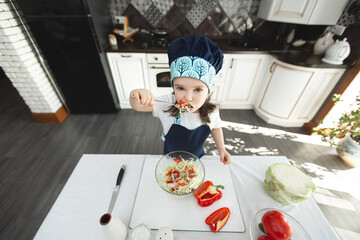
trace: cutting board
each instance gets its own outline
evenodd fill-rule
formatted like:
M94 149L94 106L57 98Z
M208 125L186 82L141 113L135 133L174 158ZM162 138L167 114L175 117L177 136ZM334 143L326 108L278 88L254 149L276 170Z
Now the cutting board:
M142 173L129 227L133 228L140 224L145 223L150 229L158 229L162 227L167 226L174 230L197 231L210 231L209 226L205 224L205 219L212 213L218 209L224 207L228 207L231 213L227 223L221 230L221 232L245 232L245 228L238 201L235 191L230 170L228 166L223 165L219 160L214 160L202 159L205 169L205 181L210 180L216 185L223 185L226 189L221 189L223 197L208 207L200 207L197 202L197 199L191 194L187 196L174 196L164 191L157 183L155 177L155 167L160 158L146 158L143 166Z

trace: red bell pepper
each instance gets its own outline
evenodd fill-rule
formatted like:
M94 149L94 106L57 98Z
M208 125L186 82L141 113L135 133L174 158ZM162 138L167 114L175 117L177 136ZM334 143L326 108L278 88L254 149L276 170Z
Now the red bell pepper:
M205 207L209 206L213 203L218 200L222 197L222 192L217 189L220 188L224 189L225 188L221 185L215 185L215 187L211 181L206 181L201 185L199 189L194 192L194 196L198 199L198 203L201 207Z
M224 208L221 208L212 213L211 215L206 218L205 223L210 226L211 231L215 233L219 231L227 222L228 219L230 215L230 210L226 207L222 207Z

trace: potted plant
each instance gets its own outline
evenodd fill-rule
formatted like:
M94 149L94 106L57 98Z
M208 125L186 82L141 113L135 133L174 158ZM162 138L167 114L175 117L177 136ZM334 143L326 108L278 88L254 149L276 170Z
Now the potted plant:
M313 133L314 132L322 137L322 141L328 142L332 146L336 146L337 152L342 160L348 165L352 167L360 167L360 95L356 97L356 101L353 107L349 112L345 112L339 119L334 127L321 127L321 125L318 127L313 129ZM333 101L337 102L340 101L341 95L335 94L333 97ZM319 124L323 123L319 120Z

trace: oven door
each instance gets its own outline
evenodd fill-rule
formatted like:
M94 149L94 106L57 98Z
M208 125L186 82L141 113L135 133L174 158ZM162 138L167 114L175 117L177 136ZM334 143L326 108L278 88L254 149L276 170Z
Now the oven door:
M149 72L150 88L151 92L153 93L155 97L158 96L170 94L172 93L171 81L170 74L170 70L168 64L149 64L148 67Z

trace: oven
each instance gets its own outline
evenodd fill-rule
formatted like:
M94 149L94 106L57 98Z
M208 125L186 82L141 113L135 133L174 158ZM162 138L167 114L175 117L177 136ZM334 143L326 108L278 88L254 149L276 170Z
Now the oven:
M168 63L168 59L167 54L147 54L148 69L150 85L150 91L156 96L154 97L173 93L172 92L170 75L170 71Z

